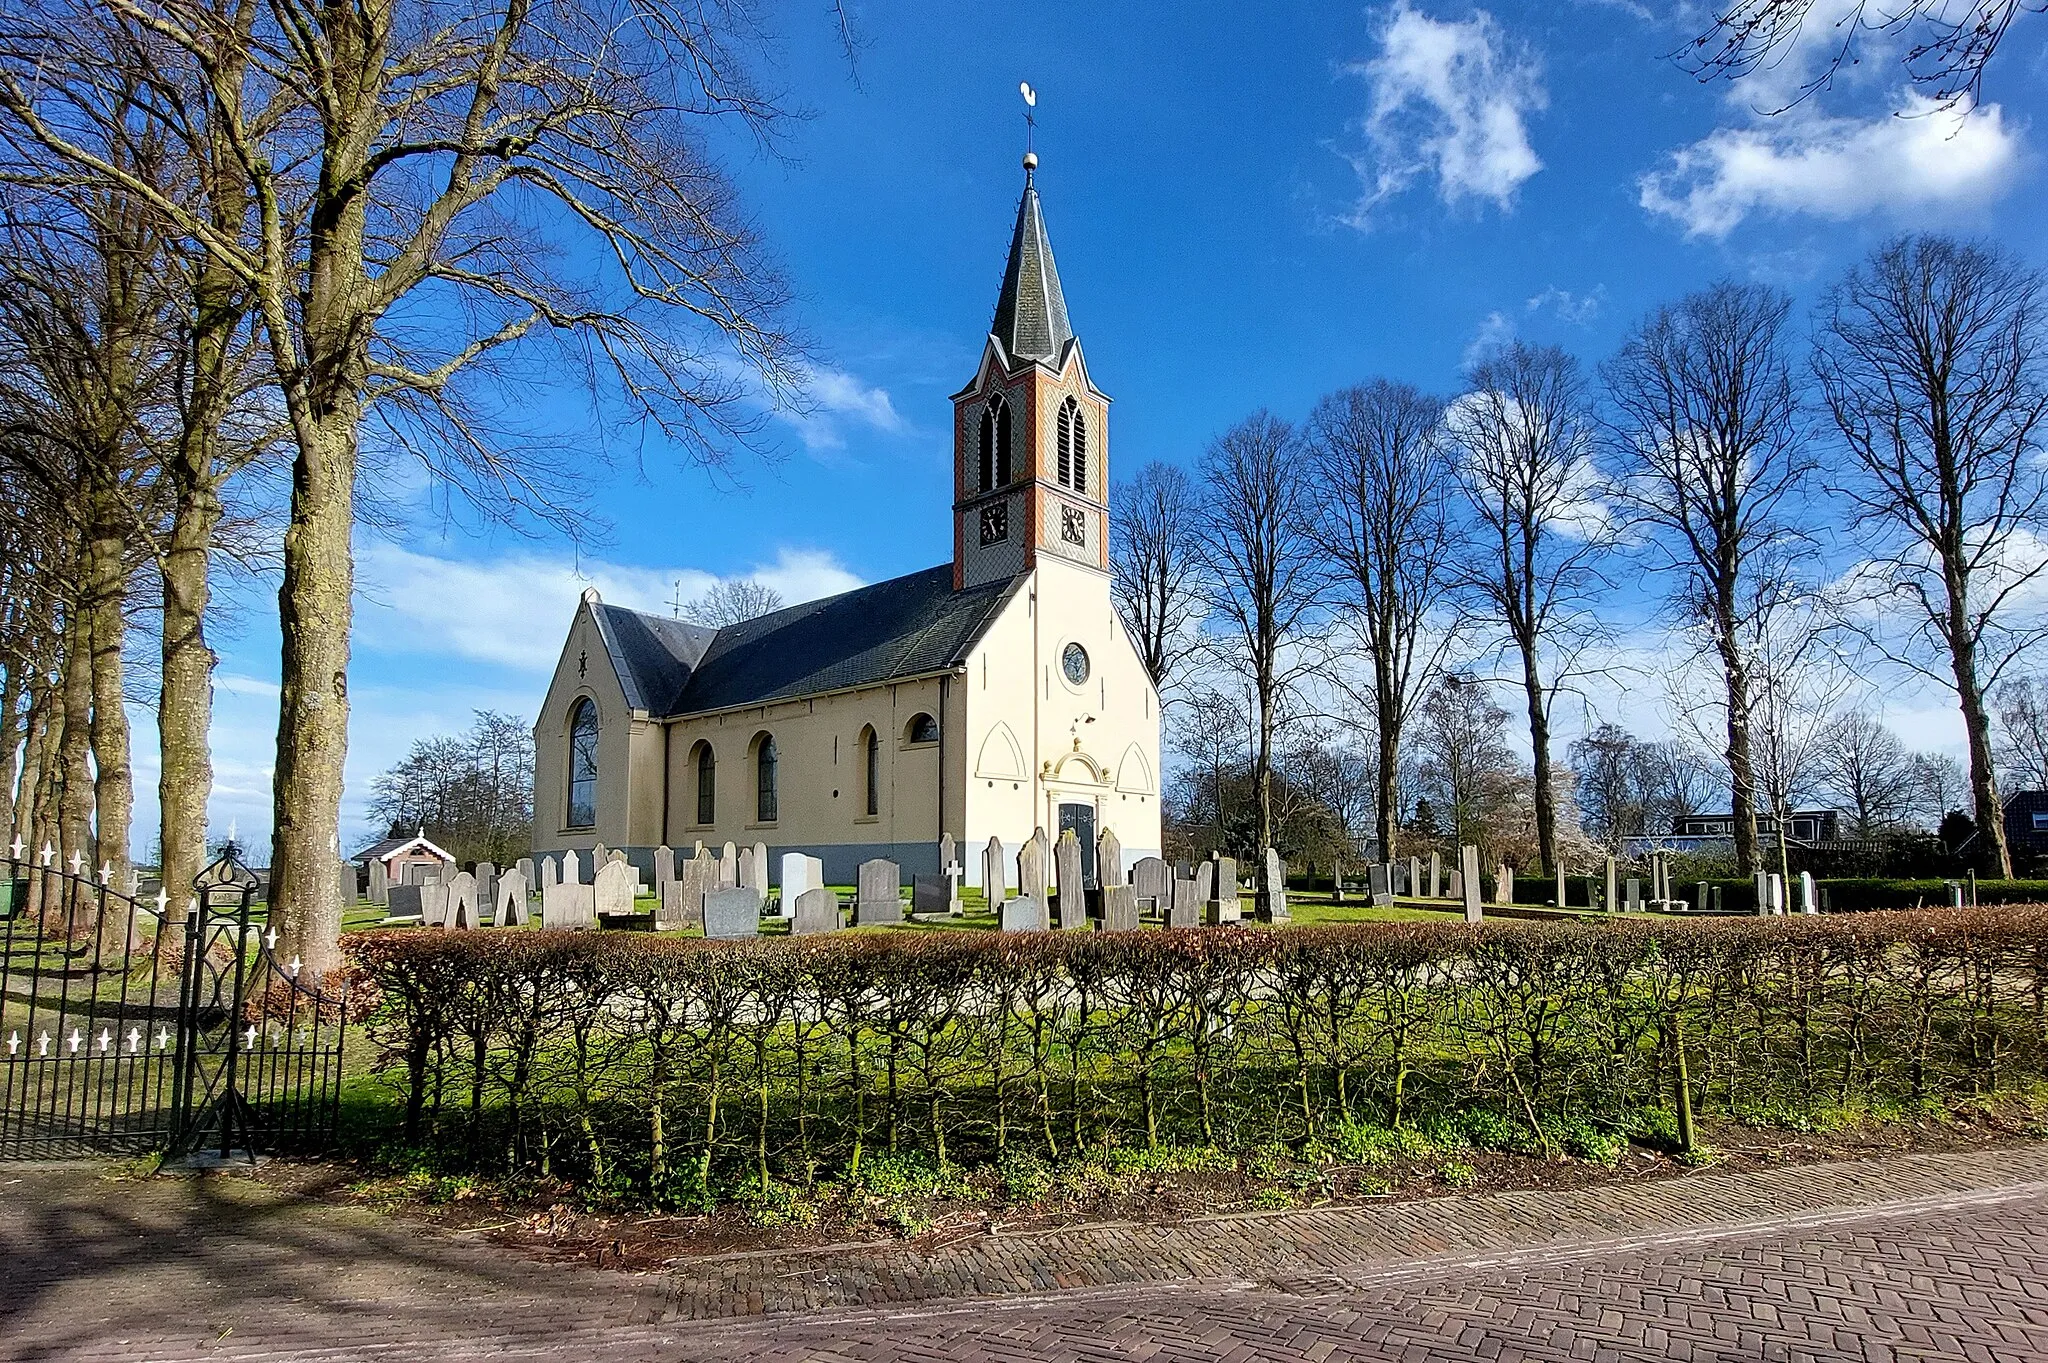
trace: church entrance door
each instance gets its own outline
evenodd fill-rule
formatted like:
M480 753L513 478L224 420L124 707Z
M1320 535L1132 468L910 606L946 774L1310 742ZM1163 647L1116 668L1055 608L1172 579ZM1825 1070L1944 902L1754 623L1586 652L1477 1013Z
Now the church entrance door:
M1062 835L1070 828L1074 831L1081 849L1083 881L1091 885L1096 883L1096 861L1095 809L1092 804L1062 803L1058 811L1058 827Z

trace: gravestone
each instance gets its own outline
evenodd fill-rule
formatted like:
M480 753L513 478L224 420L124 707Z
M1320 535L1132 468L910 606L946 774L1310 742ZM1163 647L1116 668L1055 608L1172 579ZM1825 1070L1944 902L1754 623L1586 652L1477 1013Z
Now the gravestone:
M806 889L798 893L793 904L791 919L791 931L793 935L808 935L839 931L842 925L840 904L833 890L820 886Z
M719 859L719 871L718 884L720 888L732 888L739 884L739 865L737 848L733 842L728 841L723 844Z
M479 915L486 909L494 909L496 902L496 889L500 873L494 862L484 861L477 864L475 872Z
M673 903L671 927L679 928L696 927L701 929L705 923L705 904L708 895L718 887L718 868L716 859L707 854L690 858L678 864L678 874L667 899Z
M1442 866L1440 853L1434 849L1430 854L1429 869L1429 898L1442 898Z
M357 902L357 868L352 861L342 860L337 863L336 884L338 903L344 913Z
M1105 827L1098 836L1096 866L1099 885L1104 887L1128 882L1123 860L1123 852L1120 841L1112 829Z
M1463 881L1462 872L1456 868L1447 873L1446 898L1457 901L1462 901L1463 895Z
M1075 830L1069 828L1062 831L1055 849L1055 872L1058 896L1058 926L1064 930L1085 927L1087 916L1082 852Z
M1783 915L1786 910L1784 878L1781 873L1771 873L1768 878L1768 891L1771 914L1776 915Z
M949 917L956 898L953 889L953 879L948 873L934 876L915 875L912 882L912 914L919 917Z
M629 916L635 912L635 891L636 881L631 868L624 862L607 861L598 869L593 882L594 911L600 918L614 916Z
M1380 863L1373 863L1368 868L1368 892L1370 905L1381 907L1391 905L1393 897L1388 875L1389 867Z
M1276 849L1268 847L1264 854L1257 908L1258 921L1271 924L1284 923L1290 919L1287 903L1285 879L1285 866Z
M446 894L445 926L452 929L475 929L478 925L478 884L475 876L468 872L458 872L444 889Z
M1642 908L1641 891L1641 880L1636 877L1630 877L1625 881L1624 896L1624 907L1626 912L1633 913L1640 912Z
M1618 872L1616 859L1612 856L1608 856L1605 861L1604 890L1602 904L1602 909L1610 914L1618 910L1617 892L1617 878Z
M705 906L705 937L715 939L733 940L758 936L761 904L756 892L751 886L721 887L707 895Z
M544 889L542 896L542 927L549 929L569 930L591 928L597 926L594 887L567 880Z
M530 889L535 883L535 865L533 859L529 857L519 859L516 864L516 868L521 874Z
M388 907L390 886L387 866L381 858L370 858L368 870L368 896L371 904Z
M653 854L653 864L655 883L657 889L676 879L676 859L674 851L665 844L657 846Z
M1513 869L1505 864L1501 864L1496 871L1496 902L1505 905L1512 905L1515 901L1515 878Z
M1479 848L1469 844L1461 847L1461 865L1460 878L1464 917L1469 924L1477 924L1483 920L1479 856Z
M1421 862L1419 857L1411 855L1407 862L1408 871L1407 886L1407 894L1411 897L1420 897L1422 893L1422 879Z
M423 886L402 884L388 886L387 903L388 917L394 919L418 918L424 921Z
M1046 931L1049 927L1047 911L1043 897L1021 894L1016 897L1007 899L1002 906L1000 917L1000 930L1005 932Z
M574 848L561 852L561 882L565 884L577 884L584 883L581 855Z
M1202 916L1196 881L1191 878L1174 877L1170 883L1170 895L1165 912L1166 926L1170 928L1195 928L1200 926Z
M901 871L897 863L886 859L874 859L860 864L857 873L857 896L854 921L858 925L902 922L901 889Z
M1695 910L1702 913L1707 911L1709 903L1709 884L1705 881L1696 882L1695 899Z
M1756 871L1753 877L1753 889L1756 915L1763 916L1770 914L1771 908L1769 893L1768 872Z
M1213 852L1209 864L1212 875L1210 897L1204 916L1211 925L1241 922L1242 918L1242 906L1239 891L1236 860Z
M736 877L736 887L754 889L757 882L758 869L755 864L751 847L741 847L737 854Z
M450 902L449 887L437 882L429 882L421 885L421 909L423 926L442 928L447 927Z
M1104 931L1134 931L1140 927L1136 896L1130 884L1107 884L1102 889L1102 927Z
M781 875L780 894L781 916L788 918L793 916L797 899L809 890L823 887L824 876L821 859L801 852L788 852L781 857Z
M1555 871L1555 906L1560 909L1567 908L1567 893L1565 873L1561 861Z
M938 865L942 875L955 865L957 855L956 840L950 832L942 832L937 842Z
M981 881L986 905L992 910L998 909L1007 897L1007 862L1005 850L1000 838L992 836L981 854Z
M765 905L769 888L769 872L770 864L768 850L764 843L756 842L752 847L752 860L755 870L756 881L754 886L759 901Z
M493 920L499 926L524 926L528 920L527 898L528 892L527 882L518 865L504 871L498 878L493 903Z
M1814 915L1819 913L1819 905L1816 885L1810 872L1802 871L1798 875L1799 899L1799 912L1803 915ZM1961 901L1958 897L1955 906L1961 907ZM1961 887L1958 883L1957 889L1960 896Z
M1036 853L1034 865L1040 878L1035 882L1025 882L1021 880L1018 888L1020 893L1027 893L1044 902L1048 902L1048 892L1052 888L1053 864L1053 845L1042 827L1035 827L1031 841ZM1020 857L1020 873L1023 864Z
M1034 831L1033 837L1024 844L1017 855L1018 877L1018 892L1044 903L1047 871L1046 852L1041 829Z
M1172 869L1164 860L1157 857L1146 857L1138 860L1132 868L1132 888L1141 913L1149 913L1164 918L1171 903L1174 879Z

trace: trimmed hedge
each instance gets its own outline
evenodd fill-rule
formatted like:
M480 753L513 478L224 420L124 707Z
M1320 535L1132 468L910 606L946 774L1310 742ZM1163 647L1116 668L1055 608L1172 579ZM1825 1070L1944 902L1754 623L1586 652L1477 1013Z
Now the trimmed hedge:
M1361 1118L1391 1124L1478 1108L1501 1114L1538 1144L1571 1122L1642 1129L1641 1115L1698 1108L1748 1120L1800 1121L1838 1108L1880 1113L2036 1084L2048 1053L2048 908L1790 918L1458 925L1410 924L1065 934L852 934L729 944L640 934L384 931L346 938L357 997L404 1099L402 1141L450 1166L554 1174L618 1195L698 1203L739 1182L802 1181L880 1150L918 1150L941 1168L1024 1148L1053 1157L1114 1144L1248 1146L1322 1139Z

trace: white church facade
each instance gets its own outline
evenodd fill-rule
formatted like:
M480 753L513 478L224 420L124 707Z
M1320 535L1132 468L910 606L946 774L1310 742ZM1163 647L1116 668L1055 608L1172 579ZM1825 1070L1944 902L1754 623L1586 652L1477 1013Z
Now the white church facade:
M820 856L829 883L851 884L860 861L887 856L912 875L938 872L938 838L952 833L970 885L980 878L979 847L1001 838L1014 877L1016 851L1037 830L1076 829L1091 866L1099 833L1114 830L1127 865L1161 848L1158 696L1110 600L1108 399L1094 384L1070 325L1028 157L1026 179L996 312L973 379L955 396L953 561L719 630L617 607L586 591L535 725L535 854L606 844L650 869L654 847L766 843L773 867L788 850Z

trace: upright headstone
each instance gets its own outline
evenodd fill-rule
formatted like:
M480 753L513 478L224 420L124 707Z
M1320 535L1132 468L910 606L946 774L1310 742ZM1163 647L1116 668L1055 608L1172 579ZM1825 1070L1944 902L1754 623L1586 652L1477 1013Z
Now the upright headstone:
M1556 869L1555 878L1555 906L1561 910L1567 907L1567 894L1565 873L1561 862Z
M1038 896L1023 894L1005 901L1001 909L999 927L1003 932L1044 931L1050 929L1045 901L1041 892Z
M938 865L942 874L955 865L957 858L957 849L955 837L949 831L941 833L937 843Z
M668 926L679 928L695 927L701 929L705 922L705 905L707 897L718 886L718 864L714 857L706 853L678 863L677 877L669 896L673 900L672 921Z
M674 851L665 844L657 846L653 854L653 862L655 885L658 893L660 887L676 879L676 859Z
M1102 887L1127 883L1122 847L1119 839L1112 829L1104 826L1098 838L1096 864L1098 882Z
M1077 929L1085 926L1087 919L1087 898L1083 875L1083 858L1077 835L1071 827L1062 831L1055 848L1055 868L1058 896L1058 926L1062 929Z
M1031 839L1027 840L1017 853L1018 879L1018 893L1036 900L1042 906L1046 903L1045 893L1047 874L1046 853L1041 834L1043 830L1037 830Z
M1770 873L1767 886L1771 913L1775 915L1783 915L1786 909L1784 880L1781 873Z
M705 934L707 938L731 940L758 936L761 902L755 889L749 886L721 887L707 896L705 908Z
M357 867L353 862L345 859L336 862L336 880L337 900L344 914L357 903Z
M375 905L388 907L390 883L387 864L380 858L372 857L368 865L368 897L371 903Z
M610 849L601 841L595 844L591 854L591 860L590 864L593 884L596 871L602 867L609 859Z
M854 923L861 925L902 922L901 889L901 871L897 863L886 859L874 859L860 864L857 873L857 896Z
M599 867L593 880L594 910L599 917L628 916L635 912L635 878L629 864L607 860Z
M497 901L496 890L500 873L494 862L482 861L477 864L475 872L477 887L477 902L480 915L485 910L494 908Z
M1005 849L999 837L991 836L981 855L981 879L985 904L992 911L997 910L1007 896L1007 869Z
M561 853L561 879L564 884L584 884L581 855L575 849L567 849Z
M1198 886L1195 879L1175 876L1171 881L1170 895L1165 912L1166 926L1170 928L1198 928L1202 922L1201 903L1197 892Z
M1605 860L1605 872L1603 890L1602 908L1605 912L1612 913L1618 911L1617 890L1617 879L1618 871L1616 859L1610 855Z
M478 925L478 884L475 876L469 872L457 872L444 888L446 899L444 925L451 929L475 929Z
M1368 890L1369 902L1375 906L1384 906L1391 905L1393 899L1392 890L1388 875L1389 867L1381 863L1372 863L1368 869Z
M1515 901L1515 878L1513 868L1504 863L1497 868L1496 879L1496 902L1505 905L1512 905Z
M1242 921L1242 906L1239 891L1237 863L1234 858L1224 857L1219 853L1212 853L1210 865L1213 871L1213 897L1204 915L1211 924L1235 923Z
M528 886L519 866L515 865L499 875L493 903L493 920L499 926L524 926L528 920Z
M1442 868L1440 851L1432 850L1429 863L1429 898L1442 898Z
M759 871L755 864L751 847L740 847L737 854L736 879L736 887L752 889L757 888Z
M1709 904L1709 885L1705 880L1696 883L1695 900L1695 907L1697 911L1703 913L1707 911Z
M424 922L424 895L425 887L401 883L388 886L387 903L388 917L392 919L419 919Z
M1453 900L1462 902L1463 896L1463 877L1461 869L1451 869L1446 878L1446 897Z
M1256 903L1258 920L1270 924L1287 922L1290 917L1287 902L1285 864L1275 848L1267 847L1264 853L1261 871L1259 894Z
M1196 865L1193 879L1198 905L1198 913L1204 920L1208 919L1215 896L1215 866L1213 861L1206 860Z
M592 886L566 880L544 888L542 896L542 926L548 929L582 929L596 926L595 893Z
M934 876L914 875L912 885L912 914L921 917L949 917L955 900L952 878L948 873Z
M529 857L518 859L516 866L530 889L536 884L534 859Z
M1421 862L1419 857L1411 855L1407 860L1408 875L1406 893L1411 897L1420 897L1422 892L1421 869Z
M1102 926L1104 931L1135 931L1140 925L1135 894L1132 886L1126 883L1104 884L1102 891Z
M1035 883L1019 883L1019 893L1028 893L1049 904L1048 893L1052 889L1053 863L1053 844L1042 827L1035 827L1031 840L1036 850L1035 864L1040 879ZM1023 864L1020 858L1020 873Z
M1140 913L1148 912L1163 918L1171 902L1173 879L1172 869L1162 858L1146 857L1138 860L1132 868L1132 886Z
M1769 889L1769 873L1758 870L1753 875L1753 889L1756 915L1767 916L1772 912Z
M1801 871L1798 877L1799 897L1798 895L1799 911L1802 915L1814 915L1819 913L1819 905L1817 889L1813 876L1807 871ZM1959 898L1955 907L1961 907L1961 902ZM1962 886L1958 885L1959 893Z
M840 906L836 894L828 888L817 886L800 891L794 898L791 919L791 932L795 935L808 935L838 931L842 926Z
M1483 918L1481 891L1479 851L1477 846L1468 844L1461 847L1461 879L1464 917L1468 923L1480 923Z
M758 841L752 845L752 862L755 869L755 888L758 900L765 905L769 888L769 856L766 844Z
M1630 913L1639 913L1643 910L1642 891L1642 883L1639 877L1629 877L1625 883L1624 910Z
M790 852L782 855L780 889L786 918L793 913L795 902L807 890L823 887L822 859L800 852Z
M422 922L426 927L445 928L448 924L450 902L450 887L437 882L429 882L421 885L421 900Z

